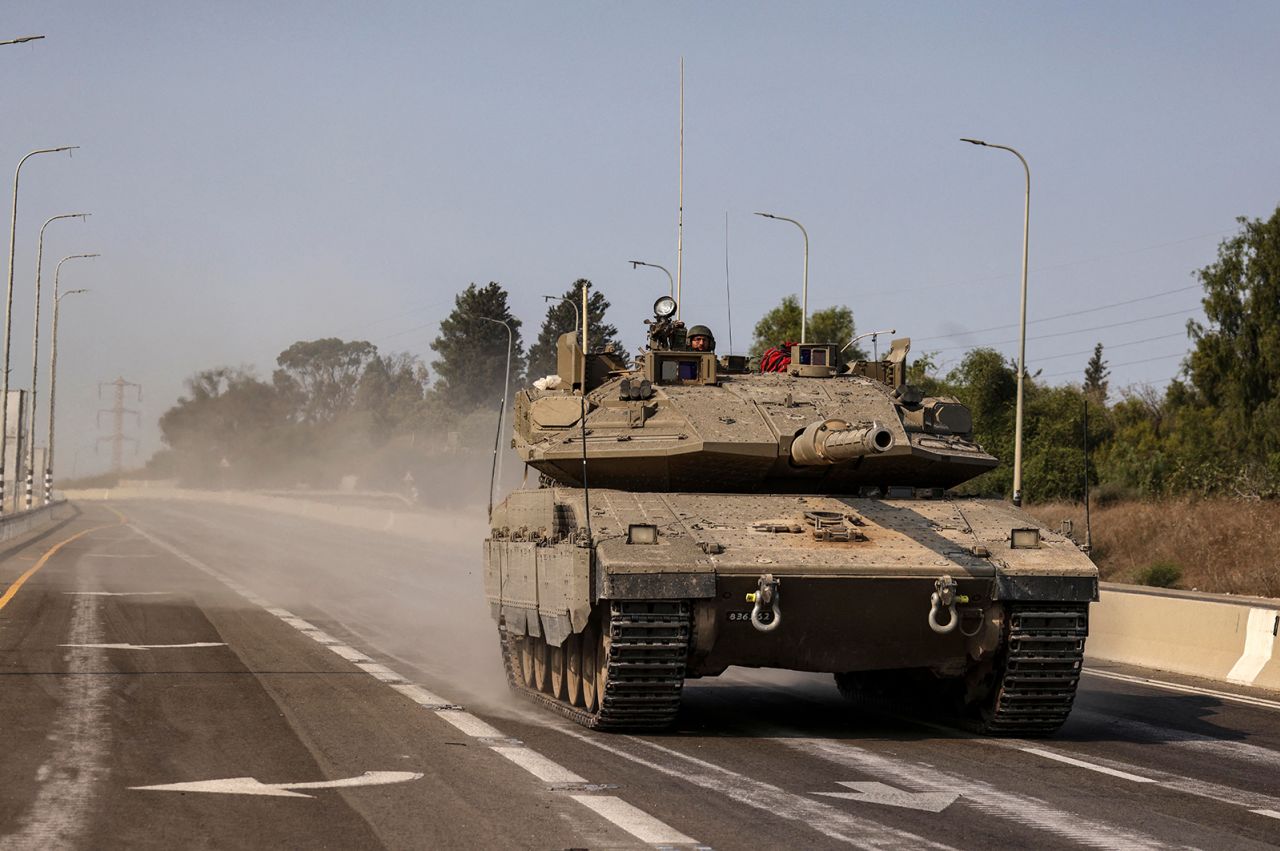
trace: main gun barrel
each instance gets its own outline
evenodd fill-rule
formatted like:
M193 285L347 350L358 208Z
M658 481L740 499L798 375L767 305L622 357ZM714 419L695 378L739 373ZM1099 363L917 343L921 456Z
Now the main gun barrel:
M894 446L895 439L891 431L883 425L875 422L867 426L854 426L842 420L831 419L812 423L801 430L795 437L791 447L791 462L798 466L816 466L831 465L886 451Z

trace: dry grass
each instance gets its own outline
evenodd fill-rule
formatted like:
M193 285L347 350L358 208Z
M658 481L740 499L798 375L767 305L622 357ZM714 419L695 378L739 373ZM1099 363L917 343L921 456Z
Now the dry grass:
M1126 502L1092 508L1093 556L1105 581L1136 583L1154 564L1175 564L1182 572L1176 587L1211 592L1280 598L1280 548L1276 547L1280 528L1280 503L1185 499L1156 502ZM1084 513L1082 504L1050 503L1029 506L1029 511L1046 527L1057 530L1065 517L1073 520L1076 540L1084 540Z

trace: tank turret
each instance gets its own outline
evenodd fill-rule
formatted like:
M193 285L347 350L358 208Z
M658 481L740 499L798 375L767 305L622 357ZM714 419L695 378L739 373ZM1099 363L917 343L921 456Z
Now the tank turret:
M838 367L835 344L793 344L786 372L764 374L744 372L740 361L688 346L683 324L674 319L674 301L664 296L648 323L648 345L631 367L611 352L584 352L570 333L560 343L557 377L517 394L514 444L523 459L553 483L580 486L584 439L590 459L590 485L627 490L854 493L866 488L948 488L994 467L998 461L973 442L971 418L962 404L952 398L925 398L905 382L909 338L895 340L884 360ZM581 393L586 393L586 422L581 424Z

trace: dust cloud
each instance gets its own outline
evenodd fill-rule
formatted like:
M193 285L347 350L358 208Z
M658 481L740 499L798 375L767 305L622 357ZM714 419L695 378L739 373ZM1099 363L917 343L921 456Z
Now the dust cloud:
M403 493L320 491L201 491L124 485L118 493L130 497L113 502L140 528L270 602L293 613L451 701L505 715L513 706L501 660L497 627L484 597L482 544L488 532L487 501L490 468L488 462L465 465L422 466L424 492L416 501ZM208 581L200 571L174 570L171 592L196 594ZM518 483L521 464L512 464L508 470Z

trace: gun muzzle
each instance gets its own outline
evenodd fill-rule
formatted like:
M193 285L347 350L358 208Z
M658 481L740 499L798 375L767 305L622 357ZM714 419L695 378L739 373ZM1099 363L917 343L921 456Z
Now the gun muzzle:
M891 431L880 423L856 427L842 420L832 419L809 424L797 434L791 446L791 461L798 466L814 466L833 465L865 456L884 452L895 445L895 439Z

